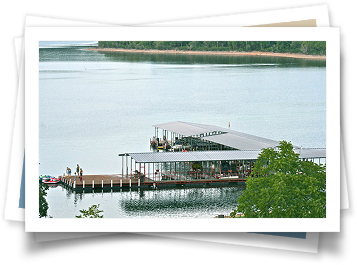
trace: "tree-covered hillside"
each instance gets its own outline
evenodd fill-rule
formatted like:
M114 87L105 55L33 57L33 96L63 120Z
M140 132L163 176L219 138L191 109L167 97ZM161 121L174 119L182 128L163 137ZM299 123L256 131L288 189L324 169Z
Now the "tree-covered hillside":
M230 51L249 52L254 51L284 53L296 53L312 55L326 55L326 42L322 41L99 41L97 45L101 48L119 48L130 49L149 50L153 49L158 50L181 50L204 51Z

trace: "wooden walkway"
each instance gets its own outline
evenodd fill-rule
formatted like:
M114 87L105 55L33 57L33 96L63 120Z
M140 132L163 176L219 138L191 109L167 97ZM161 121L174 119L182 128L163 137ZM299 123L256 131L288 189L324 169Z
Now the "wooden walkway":
M73 184L75 180L76 182L76 187L83 187L83 183L85 188L86 187L102 187L102 185L106 187L109 186L125 186L136 185L136 187L139 183L139 179L136 177L123 177L119 174L112 174L108 175L84 175L82 176L82 180L77 175L76 180L74 176L69 176L61 177L61 181L73 187ZM152 181L148 179L145 179L145 181Z
M141 178L141 181L138 177L130 176L125 176L123 177L119 174L111 174L109 175L86 175L82 176L82 180L78 177L70 176L60 177L62 184L72 189L77 190L86 190L102 188L102 189L106 189L131 188L153 188L160 187L164 188L166 187L170 188L177 187L190 187L211 186L213 187L230 185L231 184L241 184L245 183L245 179L205 179L183 180L168 180L154 181L148 178Z

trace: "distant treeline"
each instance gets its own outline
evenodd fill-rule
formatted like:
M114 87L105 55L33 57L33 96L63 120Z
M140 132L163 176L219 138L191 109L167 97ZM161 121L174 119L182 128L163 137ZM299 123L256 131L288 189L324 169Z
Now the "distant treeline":
M130 49L149 50L153 49L158 50L181 50L204 51L230 51L249 52L254 51L284 53L297 53L313 55L326 55L326 41L99 41L97 45L101 48L119 48Z

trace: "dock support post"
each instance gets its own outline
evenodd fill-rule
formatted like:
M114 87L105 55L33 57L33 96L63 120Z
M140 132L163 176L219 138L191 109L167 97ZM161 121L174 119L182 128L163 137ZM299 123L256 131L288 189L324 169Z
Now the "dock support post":
M129 187L131 187L131 179L129 179Z
M120 187L122 187L122 179L120 179Z
M131 177L133 174L132 166L133 160L131 156L130 161L130 171L131 175L130 173Z
M83 190L85 187L85 181L83 179Z
M73 186L73 188L76 188L76 181L74 181Z
M122 178L124 175L124 158L122 155Z
M138 187L140 187L140 177L138 180Z
M111 189L113 186L113 180L111 180Z
M126 174L128 177L128 156L126 156Z
M181 162L179 162L179 171L180 183L181 181Z
M92 187L94 190L94 180L92 180Z
M219 174L221 175L219 175L221 178L222 170L221 172L222 168L222 164L220 160L219 162Z
M102 181L102 189L103 187L103 179Z

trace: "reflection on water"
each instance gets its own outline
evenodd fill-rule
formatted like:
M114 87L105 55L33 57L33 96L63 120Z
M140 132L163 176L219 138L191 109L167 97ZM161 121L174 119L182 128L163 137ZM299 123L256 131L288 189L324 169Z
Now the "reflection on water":
M106 59L111 61L132 62L145 62L158 63L181 64L223 64L228 65L233 64L258 66L261 65L268 65L278 67L326 67L326 60L310 60L295 58L274 57L256 56L241 56L219 55L211 55L167 54L134 53L114 52L103 52L99 51L98 53L104 55Z
M47 199L50 207L48 214L55 218L57 217L72 218L79 214L79 210L83 209L87 209L94 204L100 204L100 208L103 212L104 218L145 218L149 217L156 218L161 217L172 218L176 217L193 218L211 218L221 214L229 215L232 209L237 207L237 200L245 188L245 185L231 187L203 188L154 189L150 190L137 189L139 190L104 191L94 192L76 192L60 186L51 187L48 193Z

